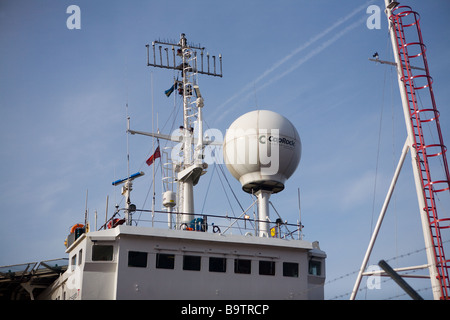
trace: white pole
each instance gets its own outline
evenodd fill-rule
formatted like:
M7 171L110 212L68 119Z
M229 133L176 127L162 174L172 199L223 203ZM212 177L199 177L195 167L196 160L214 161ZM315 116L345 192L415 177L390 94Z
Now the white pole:
M194 207L193 183L192 179L188 178L187 180L183 182L183 200L182 223L189 223L193 219Z
M108 209L109 195L107 195L106 202L105 217L105 228L106 230L106 226L108 218Z
M152 206L152 227L154 226L155 206L155 193L156 195L155 188L155 169L156 163L154 163L152 167L152 187L153 191ZM151 91L152 99L151 103L152 113L152 132L154 132L154 93L153 76L153 72L151 72ZM154 136L152 139L152 152L155 152L154 140Z
M183 33L180 40L182 48L182 60L183 100L183 122L184 126L183 131L183 136L184 147L183 151L184 161L184 169L188 168L191 164L192 160L191 150L192 142L191 123L189 120L189 116L188 112L190 103L188 90L192 90L192 84L190 84L187 74L190 69L186 67L188 64L188 47ZM182 180L183 188L183 195L182 212L181 223L188 223L192 220L193 216L191 215L194 211L193 183L192 179L188 177L188 178Z
M300 188L298 188L298 199L299 215L299 239L302 240L303 240L302 225L301 211L300 194Z
M262 237L268 237L270 231L269 224L269 200L271 193L272 192L264 190L260 190L255 193L258 199L258 217L259 223L258 221L259 229L259 236Z
M354 300L358 291L364 270L365 270L371 253L383 220L388 206L402 167L407 153L409 148L408 141L407 139L402 150L401 156L396 169L387 194L382 208L376 225L371 237L369 244L357 277L353 290L351 294L350 300Z
M132 190L132 183L130 179L128 179L122 187L122 194L125 198L126 202L126 208L125 215L126 225L130 225L130 227L132 223L132 219L130 211L130 203L131 205L130 198L130 193Z
M173 229L172 224L173 224L172 217L172 207L167 207L168 220L168 227L169 229Z
M389 0L385 0L386 8L386 14L388 18L388 22L389 28L393 51L397 68L398 81L407 131L408 135L412 166L418 202L419 206L419 210L422 226L427 258L429 265L429 270L434 299L439 299L441 294L440 289L440 283L438 277L434 250L434 246L432 242L432 237L429 223L427 213L424 209L426 205L421 179L421 173L416 160L418 156L416 150L413 146L414 142L414 131L411 123L407 92L402 79L402 63L399 58L399 54L394 31L389 18L392 14L392 9L389 5L391 1Z

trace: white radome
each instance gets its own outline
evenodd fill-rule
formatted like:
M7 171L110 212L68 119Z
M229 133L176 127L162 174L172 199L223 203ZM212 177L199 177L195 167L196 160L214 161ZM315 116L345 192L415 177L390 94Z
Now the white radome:
M297 130L289 120L280 114L267 110L257 110L246 113L234 121L228 129L224 139L223 148L224 161L229 171L241 184L244 191L251 193L260 190L266 190L276 193L283 190L285 182L295 171L300 161L301 153L301 141Z

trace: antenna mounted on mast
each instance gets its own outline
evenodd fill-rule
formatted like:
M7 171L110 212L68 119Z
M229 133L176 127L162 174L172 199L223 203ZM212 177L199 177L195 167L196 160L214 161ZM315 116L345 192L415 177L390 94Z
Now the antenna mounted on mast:
M152 42L153 62L150 62L150 45L146 44L147 52L147 66L155 67L180 71L182 80L175 82L171 89L165 93L169 96L178 86L178 92L183 98L183 124L180 128L181 135L177 141L182 143L183 157L182 163L176 165L176 180L178 184L177 197L177 210L181 215L181 220L176 224L180 226L190 223L193 218L194 206L193 186L197 184L201 175L206 172L207 165L203 159L203 151L205 146L211 143L211 141L203 141L203 129L202 110L204 106L204 101L197 82L197 74L203 74L222 78L222 55L217 56L220 63L216 64L216 56L212 56L212 63L210 63L210 55L206 51L206 62L204 61L205 47L188 42L183 32L178 43L157 40ZM130 134L139 134L174 141L174 137L158 133L148 133L127 129ZM197 128L197 138L194 137L194 128Z
M152 42L153 62L150 62L150 45L146 44L147 52L147 66L178 70L183 70L184 64L177 65L176 60L176 56L182 56L182 49L188 48L192 51L194 56L198 58L198 51L200 51L200 67L197 63L197 58L195 61L195 65L191 67L192 71L199 74L203 74L213 76L222 77L222 55L219 53L219 60L218 71L216 64L216 56L212 56L212 67L210 64L210 57L209 53L206 53L206 69L205 71L204 56L205 47L201 47L200 45L188 44L187 40L184 33L181 33L179 43L173 43L157 40ZM172 52L172 55L169 59L169 48ZM163 59L163 48L166 56ZM157 46L159 55L157 53ZM159 59L156 59L158 55ZM178 47L178 49L174 48Z

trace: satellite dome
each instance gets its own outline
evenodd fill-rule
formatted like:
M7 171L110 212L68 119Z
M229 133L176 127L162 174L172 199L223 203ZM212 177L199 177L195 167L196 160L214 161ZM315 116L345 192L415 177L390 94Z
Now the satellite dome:
M228 170L241 184L244 191L250 193L260 190L266 190L275 193L282 191L286 180L293 174L299 163L301 155L301 141L297 131L290 121L280 114L267 110L257 110L246 113L234 121L227 131L223 145L224 160Z

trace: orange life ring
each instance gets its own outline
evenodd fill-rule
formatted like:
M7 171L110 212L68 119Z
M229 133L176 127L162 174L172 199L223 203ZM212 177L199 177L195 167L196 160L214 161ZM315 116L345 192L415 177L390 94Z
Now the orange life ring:
M85 226L82 224L75 224L75 225L71 227L70 232L70 233L74 233L77 228L82 228Z

